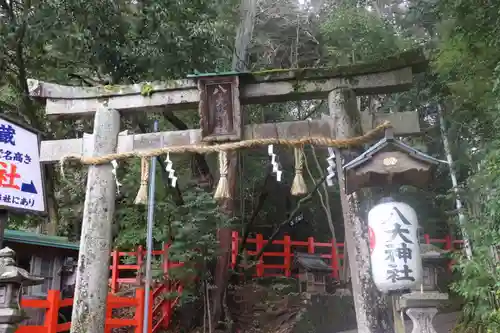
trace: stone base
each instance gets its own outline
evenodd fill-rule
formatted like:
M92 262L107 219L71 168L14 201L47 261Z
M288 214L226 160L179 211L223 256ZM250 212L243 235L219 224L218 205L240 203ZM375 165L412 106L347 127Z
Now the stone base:
M18 327L18 325L16 324L0 324L0 333L15 333Z
M430 308L410 308L406 310L407 315L409 316L412 321L413 325L413 329L411 333L437 333L433 325L433 319L438 312L437 308L433 308L429 307Z

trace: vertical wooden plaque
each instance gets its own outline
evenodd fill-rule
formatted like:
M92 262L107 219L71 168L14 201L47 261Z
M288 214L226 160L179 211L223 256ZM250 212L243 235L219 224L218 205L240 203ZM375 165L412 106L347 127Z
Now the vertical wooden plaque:
M223 77L208 77L200 78L198 82L198 86L200 93L199 111L200 113L200 125L202 132L202 140L206 142L223 141L236 141L241 140L242 131L241 126L241 119L239 93L239 83L238 76L225 76Z

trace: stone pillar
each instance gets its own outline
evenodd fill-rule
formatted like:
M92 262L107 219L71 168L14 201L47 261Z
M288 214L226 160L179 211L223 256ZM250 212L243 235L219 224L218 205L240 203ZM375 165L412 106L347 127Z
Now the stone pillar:
M84 206L78 265L71 325L71 333L103 333L105 328L106 302L108 293L109 261L111 242L111 234L113 218L115 207L115 199L116 185L112 171L112 166L109 162L105 164L89 166L85 201ZM120 125L120 116L118 112L103 105L95 112L93 135L87 148L89 156L98 157L116 152L117 143Z
M359 218L360 199L357 193L347 194L345 190L345 181L340 153L336 153L336 161L341 203L345 229L346 244L352 281L352 286L358 333L394 333L393 324L390 319L390 313L385 298L381 296L374 283L371 274L370 254L368 240L368 228L366 223ZM336 139L347 139L362 134L361 122L355 92L349 89L338 89L331 92L328 97L328 103L330 114L333 120Z
M411 319L413 324L413 328L411 333L437 333L433 325L433 319L438 312L437 308L429 307L425 308L409 308L406 312Z

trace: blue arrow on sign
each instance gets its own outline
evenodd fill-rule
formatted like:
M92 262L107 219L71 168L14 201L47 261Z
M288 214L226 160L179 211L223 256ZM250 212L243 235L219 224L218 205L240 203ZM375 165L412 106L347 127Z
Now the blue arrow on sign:
M37 191L35 186L32 180L29 184L27 183L22 183L21 187L21 191L24 192L28 193L37 194Z

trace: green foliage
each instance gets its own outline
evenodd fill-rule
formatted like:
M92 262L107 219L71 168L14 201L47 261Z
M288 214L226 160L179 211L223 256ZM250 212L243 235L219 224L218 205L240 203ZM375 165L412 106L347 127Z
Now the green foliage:
M497 194L500 181L500 83L500 56L497 51L500 44L500 2L467 0L380 0L371 2L352 0L327 2L311 1L308 8L293 0L260 1L251 50L251 68L283 68L346 64L379 59L411 46L424 45L433 59L431 71L415 76L415 88L405 93L361 99L363 112L394 112L419 110L426 136L409 140L412 145L420 145L430 154L443 158L440 136L435 124L423 118L435 114L436 104L446 98L452 102L444 114L450 126L449 135L468 212L468 231L474 245L474 257L471 261L460 259L457 268L461 276L452 289L466 301L462 329L479 328L486 332L498 327L498 294L500 277L496 248L500 241L500 198ZM28 123L42 131L46 138L76 138L92 131L92 120L66 121L50 121L45 118L42 106L28 98L24 83L28 77L65 84L84 85L113 85L183 77L190 72L222 71L230 68L234 32L237 22L237 0L225 1L186 0L174 1L156 0L139 2L113 1L54 0L41 2L0 0L0 110ZM195 170L191 155L173 156L184 204L174 205L174 193L158 171L154 238L157 249L164 242L172 241L170 259L189 262L189 266L172 272L195 290L187 281L195 274L205 279L206 266L217 254L216 228L238 225L221 215L210 193L193 185ZM291 150L280 149L278 153L284 170L284 181L278 184L273 177L263 185L267 172L268 158L264 150L244 151L238 169L239 219L247 222L262 190L269 194L251 232L267 232L286 217L296 199L289 195L294 165ZM86 184L85 167L67 167L65 179L49 166L47 176L47 192L55 198L50 220L56 224L58 233L75 239L79 238ZM125 250L144 244L146 229L146 209L133 203L140 183L139 161L120 162L118 177L123 186L117 198L114 222L115 245ZM452 209L454 198L449 192L448 169L444 166L438 170L437 180L428 191L403 188L399 194L416 208L427 232L447 232L456 227L446 210ZM308 114L313 104L291 102L278 105L245 106L246 121L253 123L296 120ZM322 208L318 201L312 201L305 215L311 224L288 231L294 239L310 236L329 238ZM31 228L40 223L43 218L12 215L11 228ZM147 128L154 116L147 115L136 119L126 118L122 127L138 133L140 124ZM188 129L198 127L199 118L195 111L176 114ZM334 191L329 195L336 227L342 226L338 197ZM320 177L313 158L307 158L315 179ZM176 129L171 122L161 118L161 130ZM206 158L216 179L216 164L212 157ZM142 86L142 95L151 96L151 86ZM320 108L310 118L319 117L326 109ZM317 151L324 169L324 152ZM312 180L304 173L311 189Z
M321 31L324 41L327 45L327 50L330 57L330 61L333 65L353 63L361 61L372 61L395 54L403 45L403 41L396 34L393 27L385 22L373 12L368 11L365 7L341 6L332 11L326 20L321 26Z
M469 216L467 231L473 246L473 260L459 258L459 263L456 268L461 275L460 279L452 285L452 289L466 300L462 322L459 328L466 332L469 327L474 327L479 332L494 332L500 330L500 268L498 264L498 244L500 244L500 197L496 190L500 184L500 157L498 153L499 144L495 141L481 166L481 170L469 179L469 194L474 196L478 206L475 215Z
M498 244L500 244L500 211L498 189L500 182L499 110L500 92L498 88L498 66L500 58L495 50L500 42L497 32L500 21L497 14L500 4L493 2L481 5L473 1L463 1L443 1L438 8L441 19L437 29L439 33L438 50L435 57L434 66L441 82L445 84L453 102L447 117L451 125L451 134L460 139L460 167L466 169L468 173L463 189L463 193L468 203L468 221L466 230L472 242L473 250L472 260L461 257L456 268L461 277L452 287L455 292L464 298L465 302L463 317L457 331L462 332L497 332L500 328L499 304L500 290L500 273L498 253Z

